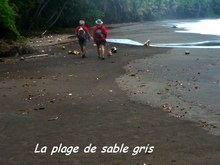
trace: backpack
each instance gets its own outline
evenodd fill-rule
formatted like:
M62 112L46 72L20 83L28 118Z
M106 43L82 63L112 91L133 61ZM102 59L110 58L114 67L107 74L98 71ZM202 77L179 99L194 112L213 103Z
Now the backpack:
M104 37L104 35L102 31L102 27L98 27L95 33L96 33L97 38L100 39Z
M86 39L86 33L84 29L82 28L84 27L80 27L78 31L78 38L81 39Z

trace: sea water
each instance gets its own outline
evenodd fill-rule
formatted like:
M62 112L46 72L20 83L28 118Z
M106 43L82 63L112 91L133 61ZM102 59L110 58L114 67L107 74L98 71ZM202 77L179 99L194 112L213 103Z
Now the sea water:
M164 47L183 48L220 48L220 19L203 19L201 20L189 20L174 22L168 22L166 26L171 26L176 29L175 31L176 33L195 34L201 34L199 35L203 36L204 40L199 41L195 42L190 42L180 43L177 41L174 43L166 43L156 44L152 46L159 47ZM204 39L207 37L209 39Z
M188 22L178 23L176 27L179 29L183 29L181 30L176 30L176 32L185 33L197 33L205 35L216 35L220 36L220 19L205 19L203 20L199 20L191 22L191 21Z
M220 19L204 19L200 20L180 20L168 21L156 22L158 21L152 22L143 22L139 24L135 24L127 26L119 27L125 33L115 36L118 38L108 38L107 41L111 43L116 43L132 45L137 46L144 46L144 41L151 40L151 47L162 47L185 48L220 48ZM156 30L151 28L152 25L165 26L170 28L175 28L173 32L179 33L183 33L189 36L191 33L196 34L203 36L199 41L193 41L193 38L190 38L183 42L184 41L177 40L171 36L172 43L167 42L166 37L167 31L160 31L158 34Z

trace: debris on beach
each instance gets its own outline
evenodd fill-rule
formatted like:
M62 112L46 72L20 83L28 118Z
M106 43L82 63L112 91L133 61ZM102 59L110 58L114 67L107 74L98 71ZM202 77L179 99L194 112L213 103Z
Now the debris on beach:
M25 59L25 57L21 57L20 60L20 61L24 61Z
M45 107L37 107L39 108L34 108L35 111L40 111L45 110Z
M34 96L30 94L23 100L27 101L32 100Z
M116 47L112 47L111 52L113 53L117 53L117 48Z
M76 50L71 51L71 50L67 53L75 55L80 55L80 52Z
M22 61L26 59L38 58L47 57L50 55L46 54L40 54L38 55L33 55L25 57L20 57L20 61Z
M131 77L135 77L137 75L135 74L130 74Z
M56 117L52 118L49 118L48 121L54 121L58 119L60 117Z
M199 120L199 123L202 128L206 128L209 127L214 128L218 128L216 126L207 122L208 121Z
M30 112L22 109L19 109L18 112L22 115L28 115L29 113Z
M110 51L112 50L108 51L108 56L112 56L112 51Z
M194 87L196 90L200 88L197 86Z
M190 53L190 51L185 51L185 55L189 55Z
M80 65L86 63L83 61L78 61L73 63L75 65Z
M21 114L23 115L28 115L30 113L26 111Z
M47 101L47 102L51 104L54 104L56 100L55 98Z
M150 40L148 40L143 44L148 47L150 46Z
M167 104L163 104L165 105L162 105L162 107L165 111L170 112L171 112L173 108L172 105Z
M117 53L117 48L116 47L112 47L111 50L108 51L108 56L112 56L114 54L112 53Z
M58 37L57 42L61 42L62 40L63 39L59 38Z
M173 117L178 118L184 118L185 115L173 114L172 113Z

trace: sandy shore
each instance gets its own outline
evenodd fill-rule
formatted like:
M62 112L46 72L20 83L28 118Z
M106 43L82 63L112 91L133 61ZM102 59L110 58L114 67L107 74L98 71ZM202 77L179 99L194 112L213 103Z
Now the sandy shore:
M44 53L48 53L49 57L34 59L28 59L23 61L15 60L11 60L5 63L0 63L0 71L1 77L0 81L1 97L0 102L1 106L0 111L0 144L1 148L0 153L0 164L72 164L76 165L95 164L111 165L118 164L122 165L133 164L137 165L150 164L217 164L220 160L220 142L219 137L208 133L202 127L199 123L183 120L171 116L161 108L152 108L151 106L134 101L128 97L126 92L120 89L116 81L121 76L128 72L122 67L135 63L131 61L145 58L150 59L158 58L154 55L170 54L174 53L173 50L162 48L151 48L111 44L106 47L110 48L115 45L118 49L118 53L103 61L97 59L96 51L91 42L88 46L88 58L83 59L79 56L69 55L67 51L78 49L78 44L74 43L55 46L51 46L46 49ZM50 151L55 146L59 146L61 143L66 146L79 146L79 152L68 156L63 153L58 153L51 156ZM108 154L100 153L103 146L113 146L117 143L120 147L123 144L129 147L128 153L110 153ZM83 148L91 143L97 147L96 153L84 154ZM138 146L149 147L154 147L153 153L145 153L146 150L137 151L135 156L133 155ZM34 153L37 144L41 147L47 147L46 153ZM167 29L149 24L149 28L159 32ZM122 32L112 29L110 37L114 37L118 34L124 35L125 31ZM134 78L142 71L133 72L133 69L129 76ZM136 81L132 87L138 86Z
M127 92L131 99L155 107L161 107L173 116L181 119L185 119L197 122L199 124L210 133L219 136L220 134L220 128L219 95L220 91L219 84L219 62L217 50L197 49L187 49L191 54L185 54L186 49L173 49L166 54L156 55L152 57L134 61L126 66L127 73L116 80L123 89Z
M120 35L121 38L125 37L132 38L139 42L143 42L145 38L152 39L150 44L154 47L168 46L172 44L179 44L179 47L174 47L173 49L166 53L134 61L125 67L128 73L117 79L117 81L120 87L125 90L132 100L156 107L161 107L172 115L179 118L191 120L203 125L201 126L210 132L218 136L220 135L220 121L219 102L218 104L220 90L219 85L219 48L214 48L210 45L205 47L205 45L197 46L197 48L186 46L181 48L181 44L186 45L205 41L210 43L212 42L219 41L219 37L212 35L205 35L189 33L177 33L174 31L180 31L184 29L178 28L178 23L191 22L191 20L183 20L185 21L148 22L140 24L134 24L126 36ZM123 31L128 31L126 26L119 28ZM156 31L152 32L152 26L148 25L152 24ZM176 28L172 28L175 24Z

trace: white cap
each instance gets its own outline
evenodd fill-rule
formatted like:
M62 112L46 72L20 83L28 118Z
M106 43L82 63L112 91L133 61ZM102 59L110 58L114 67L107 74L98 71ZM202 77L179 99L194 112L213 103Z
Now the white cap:
M80 25L84 25L85 23L85 21L84 20L80 20L79 23Z
M101 25L103 24L103 21L101 19L97 19L95 22L96 24Z

